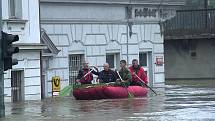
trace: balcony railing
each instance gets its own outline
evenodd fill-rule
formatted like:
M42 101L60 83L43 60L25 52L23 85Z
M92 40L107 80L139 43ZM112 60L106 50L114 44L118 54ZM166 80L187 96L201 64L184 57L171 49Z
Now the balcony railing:
M164 34L165 39L183 39L202 38L207 38L214 37L215 33L215 9L202 9L198 10L179 10L176 12L176 16L173 18L164 22Z

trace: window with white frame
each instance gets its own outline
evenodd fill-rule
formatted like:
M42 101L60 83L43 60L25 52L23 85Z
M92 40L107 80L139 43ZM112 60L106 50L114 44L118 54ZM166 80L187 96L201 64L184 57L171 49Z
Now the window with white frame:
M22 0L9 0L9 18L12 19L21 19L22 17Z
M149 69L148 60L148 56L147 58L148 54L149 53L144 52L140 52L139 55L139 63L143 68L144 66L144 70L146 74L147 76L148 74Z
M139 54L139 64L142 66L146 67L147 65L147 53L142 52L140 53Z
M119 60L120 62L119 58L120 59L119 55L121 54L118 53L110 53L106 54L106 61L109 65L111 69L115 69L119 68Z

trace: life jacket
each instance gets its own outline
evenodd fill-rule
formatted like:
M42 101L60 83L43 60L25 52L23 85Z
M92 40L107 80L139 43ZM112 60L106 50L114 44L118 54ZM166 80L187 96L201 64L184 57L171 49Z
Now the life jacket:
M141 82L143 82L139 79L142 79L147 85L148 81L147 76L145 73L143 68L139 66L138 67L137 69L134 69L133 66L130 66L129 68L132 78L132 82L136 83Z
M90 72L90 69L82 69L81 72L82 73L83 77L80 79L80 81L82 84L90 84L93 79L93 76L92 73L88 73L88 72ZM84 75L86 75L85 78ZM88 73L88 74L87 73ZM86 74L87 74L87 75Z

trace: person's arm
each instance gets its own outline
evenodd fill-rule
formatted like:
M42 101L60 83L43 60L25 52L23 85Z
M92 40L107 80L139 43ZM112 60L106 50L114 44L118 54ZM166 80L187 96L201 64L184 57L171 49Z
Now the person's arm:
M117 72L120 72L116 70L114 71L116 74L116 82L121 82L121 80Z
M141 79L147 84L148 84L148 79L143 67L140 68L142 73L141 75Z
M97 78L100 83L104 82L103 81L103 77L102 79L103 73L103 71L102 71L98 73L98 78Z
M118 78L117 73L116 71L112 71L113 79L114 82L116 82Z
M82 70L79 70L78 74L77 79L81 79L83 75Z
M130 71L128 69L125 80L127 82L131 82L132 79Z
M79 71L78 75L76 79L76 83L80 83L80 79L81 79L83 75L82 70L79 70Z
M93 70L92 73L93 74L98 76L99 75L99 71L98 70L96 71Z

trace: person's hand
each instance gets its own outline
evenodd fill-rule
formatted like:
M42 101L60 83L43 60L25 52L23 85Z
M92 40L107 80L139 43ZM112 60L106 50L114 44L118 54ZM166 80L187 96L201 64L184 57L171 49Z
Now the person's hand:
M76 82L76 84L81 84L80 81L80 79L78 79L74 82Z
M97 80L98 83L102 83L102 80L98 79Z
M95 66L92 67L95 68L98 72L98 66L97 65Z
M121 82L121 80L119 79L117 79L116 82Z

